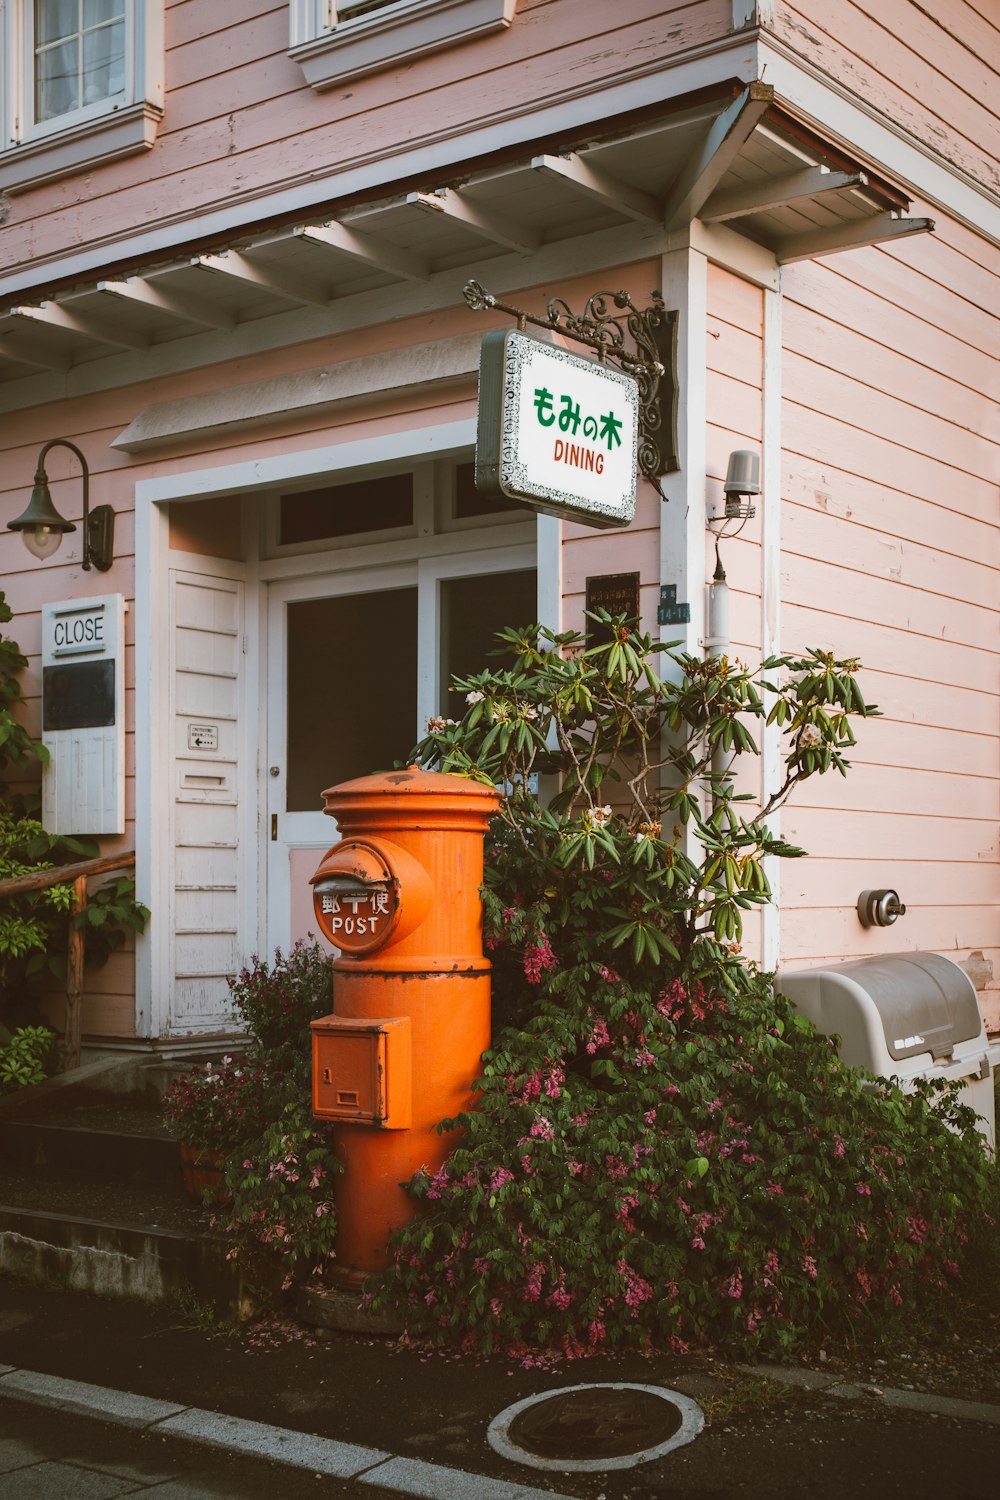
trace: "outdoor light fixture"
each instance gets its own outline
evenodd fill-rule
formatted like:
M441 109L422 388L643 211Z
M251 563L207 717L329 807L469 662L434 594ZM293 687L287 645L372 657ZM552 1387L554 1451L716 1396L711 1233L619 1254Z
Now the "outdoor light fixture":
M729 456L724 484L724 509L709 511L706 523L708 530L713 534L715 546L715 571L708 588L708 636L704 644L713 657L727 656L731 645L729 637L729 593L726 573L720 557L720 541L739 535L748 521L755 516L755 508L749 501L749 497L760 493L760 457L751 450L733 450ZM713 759L713 771L720 777L729 765L722 751L720 741Z
M30 501L23 514L9 523L9 530L21 532L24 544L36 558L45 559L52 556L60 546L63 533L75 531L75 524L65 519L55 508L49 489L44 463L46 455L55 446L67 447L76 455L81 465L83 481L83 508L82 517L83 547L82 566L84 570L109 571L113 561L114 512L110 505L101 505L91 511L89 505L89 470L84 455L77 446L65 439L54 439L45 443L39 454Z
M756 514L752 504L741 505L742 498L760 494L759 471L759 456L751 450L734 450L729 456L726 478L723 487L725 498L724 514L727 519L751 519Z

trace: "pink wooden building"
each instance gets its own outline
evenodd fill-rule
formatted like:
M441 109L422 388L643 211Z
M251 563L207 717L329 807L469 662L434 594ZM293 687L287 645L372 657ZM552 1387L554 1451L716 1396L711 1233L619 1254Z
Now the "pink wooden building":
M1000 15L986 0L952 0L935 15L911 0L275 0L0 0L0 485L5 526L26 507L41 445L65 438L87 456L92 502L116 512L111 570L82 569L80 527L41 560L0 530L0 571L24 651L32 728L40 731L43 672L73 645L67 622L100 618L125 670L108 730L47 729L56 751L46 794L51 818L114 849L136 848L138 891L154 914L145 937L94 976L84 1005L85 1042L106 1050L185 1047L229 1028L225 978L249 953L283 945L310 925L305 881L333 830L318 808L321 788L402 755L445 701L449 672L472 669L493 628L536 616L558 627L580 624L588 577L638 572L644 627L656 630L660 587L674 584L692 619L661 633L705 650L712 537L705 528L734 448L760 453L758 515L726 548L733 651L742 658L816 644L864 660L864 688L885 714L864 726L851 777L821 780L784 811L781 832L813 853L781 871L780 901L750 929L749 945L767 967L913 948L998 962L998 460L1000 440ZM633 525L603 532L479 500L471 484L479 339L506 319L469 312L461 293L469 277L531 310L624 285L642 307L656 289L678 313L678 470L663 481L668 503L643 483ZM77 457L56 446L45 459L56 506L79 523L81 488ZM888 929L861 927L855 907L862 889L896 888L908 913ZM979 994L990 1025L1000 1025L996 980ZM773 780L776 746L766 736L760 774Z

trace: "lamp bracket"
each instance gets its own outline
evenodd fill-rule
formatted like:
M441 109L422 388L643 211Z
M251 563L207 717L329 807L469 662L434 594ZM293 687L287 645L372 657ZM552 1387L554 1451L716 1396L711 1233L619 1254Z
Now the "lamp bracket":
M472 280L462 290L466 302L473 311L498 310L516 319L519 331L524 332L528 323L554 332L594 349L601 363L611 362L637 381L639 398L638 468L641 475L652 483L666 501L657 477L679 469L676 434L678 393L676 367L678 312L667 308L659 292L653 292L650 307L638 309L627 290L594 292L577 315L560 296L549 300L545 317L532 314L505 302Z

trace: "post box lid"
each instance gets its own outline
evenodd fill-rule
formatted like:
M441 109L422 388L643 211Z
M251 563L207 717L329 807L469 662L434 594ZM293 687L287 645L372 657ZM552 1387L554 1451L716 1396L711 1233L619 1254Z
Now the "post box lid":
M482 833L502 800L500 794L492 784L448 773L426 771L413 764L405 768L346 781L324 791L324 812L336 818L344 834L358 832L390 832L403 829L433 828Z
M414 764L401 769L378 773L345 781L322 792L325 799L344 793L348 796L369 795L459 797L475 800L499 801L499 794L493 784L449 773L427 771Z

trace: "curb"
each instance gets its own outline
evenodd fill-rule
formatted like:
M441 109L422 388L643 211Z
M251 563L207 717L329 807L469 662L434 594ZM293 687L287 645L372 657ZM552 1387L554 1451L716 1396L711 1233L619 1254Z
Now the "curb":
M332 1439L86 1383L8 1366L0 1366L0 1397L87 1416L140 1431L153 1431L243 1456L262 1459L427 1500L579 1500L563 1492L542 1490L486 1475L417 1460Z
M818 1371L767 1365L741 1366L749 1375L845 1400L876 1399L893 1408L914 1411L924 1414L1000 1426L1000 1405L867 1383L857 1384L845 1381L839 1376Z

